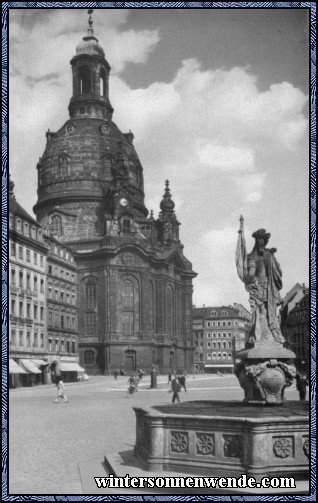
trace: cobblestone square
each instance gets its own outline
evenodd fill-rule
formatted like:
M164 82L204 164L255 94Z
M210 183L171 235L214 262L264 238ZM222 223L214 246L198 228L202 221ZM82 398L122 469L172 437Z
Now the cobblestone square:
M9 494L83 494L78 464L93 461L102 462L106 452L116 453L133 449L135 441L135 416L132 406L166 404L172 402L166 376L159 377L157 389L149 389L150 383L148 375L142 381L139 392L132 396L127 396L127 377L120 377L117 382L111 377L92 377L89 383L66 384L66 391L69 401L65 403L53 403L56 393L56 388L52 386L14 389L9 391ZM194 379L189 377L187 384L188 393L181 392L181 400L243 400L243 392L234 376L219 377L198 376ZM298 394L294 386L287 390L286 397L291 400L297 400ZM96 473L96 476L103 476L105 473Z

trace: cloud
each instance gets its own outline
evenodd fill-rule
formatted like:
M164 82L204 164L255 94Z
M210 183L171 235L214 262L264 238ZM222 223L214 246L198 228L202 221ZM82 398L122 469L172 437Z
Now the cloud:
M150 54L160 40L159 34L157 30L150 31L150 30L135 31L131 30L119 33L113 32L111 37L108 36L108 41L106 45L107 49L107 54L111 54L112 68L112 72L117 74L123 71L127 63L141 64L146 62Z
M18 68L24 78L41 79L49 73L57 73L61 76L66 74L69 70L69 62L75 53L75 47L86 33L87 23L81 9L55 9L48 13L46 9L41 9L42 13L39 15L22 8L20 13L10 18L10 38L9 42L10 60L10 67ZM106 57L110 61L113 68L113 73L121 72L125 67L127 63L144 63L153 49L159 41L159 35L158 30L124 30L124 25L130 12L124 10L116 9L112 10L98 9L94 16L94 27L95 33L105 51Z
M118 76L112 79L112 102L115 109L114 118L118 125L127 129L127 121L135 134L135 143L142 160L151 173L152 181L147 187L150 192L150 199L154 199L159 177L167 176L167 166L174 177L179 174L178 183L184 188L195 181L205 180L205 184L210 183L220 186L225 199L250 204L258 203L262 198L267 178L262 157L265 151L274 164L275 157L295 152L301 144L307 129L307 121L302 112L308 99L300 90L285 82L273 85L265 91L260 91L257 86L257 78L246 69L236 67L229 70L218 69L202 71L199 60L189 59L183 61L171 83L156 82L144 89L131 90ZM125 107L120 107L124 99ZM200 180L196 179L200 172Z
M235 254L238 232L238 228L228 226L221 229L210 230L203 235L201 240L200 255L200 259L197 264L197 271L204 286L201 293L201 298L210 305L218 305L227 304L230 298L247 305L248 295L245 290L244 284L241 282L236 273L235 258ZM245 233L248 251L252 249L252 238L250 238L251 233L247 227Z
M307 146L307 120L303 112L309 98L289 82L275 83L265 90L259 90L257 78L248 68L209 68L203 70L199 60L192 58L182 61L170 81L153 83L143 88L131 89L122 76L127 64L146 64L151 53L160 42L159 30L127 30L126 25L129 13L127 9L102 9L94 14L94 28L112 68L110 83L110 99L115 111L113 119L123 132L131 129L135 136L134 143L144 169L146 204L157 216L164 189L164 179L169 179L177 216L181 223L181 239L185 246L185 253L198 273L199 289L195 289L196 302L225 303L232 299L246 303L248 297L241 282L235 275L234 257L237 234L233 224L242 212L254 228L266 226L271 215L271 206L275 207L275 218L279 213L281 222L289 221L291 209L287 212L287 203L277 206L282 190L282 182L299 179L299 171L305 172L303 159ZM81 10L51 10L41 9L42 17L34 16L26 9L24 14L15 15L10 26L10 139L10 169L16 184L16 195L30 212L36 197L36 164L45 147L45 131L49 128L53 131L59 129L68 118L67 108L71 95L72 78L69 62L86 29Z
M243 146L239 147L230 145L226 146L218 145L211 143L206 143L202 140L198 140L196 145L197 151L197 156L200 163L209 167L212 169L218 169L226 171L253 171L255 168L255 154L252 149Z

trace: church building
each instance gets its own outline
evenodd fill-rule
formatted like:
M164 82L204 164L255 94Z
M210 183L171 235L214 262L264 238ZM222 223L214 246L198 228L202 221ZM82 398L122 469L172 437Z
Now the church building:
M69 120L56 132L48 131L46 148L38 163L38 199L34 209L38 223L58 241L72 249L77 267L79 285L79 341L80 363L88 373L106 373L122 368L127 372L142 369L148 372L154 365L161 371L193 369L192 308L192 280L196 275L189 260L184 256L179 236L179 222L176 216L168 180L165 185L158 218L145 207L143 169L133 144L134 135L130 132L123 134L112 120L113 110L109 96L109 81L110 67L103 50L93 32L93 23L90 9L87 34L76 48L76 55L71 59L73 91L69 106Z

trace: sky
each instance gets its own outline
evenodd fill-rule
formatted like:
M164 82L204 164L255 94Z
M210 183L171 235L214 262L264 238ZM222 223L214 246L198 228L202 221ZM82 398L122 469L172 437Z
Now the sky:
M251 251L254 241L251 235L256 229L265 228L272 235L268 246L277 248L276 257L283 270L283 297L296 282L309 284L309 163L308 130L308 15L305 9L126 9L95 9L93 15L95 33L111 66L110 98L114 111L113 120L123 132L133 131L135 137L134 144L144 170L146 207L157 216L165 180L169 179L185 255L191 262L198 275L194 282L193 303L197 306L229 305L238 302L248 307L248 295L236 273L235 254L240 215L244 215L247 250ZM57 131L67 120L72 81L70 62L76 46L87 32L87 9L13 9L9 10L9 171L14 182L16 198L31 215L37 196L36 164L44 152L46 130Z

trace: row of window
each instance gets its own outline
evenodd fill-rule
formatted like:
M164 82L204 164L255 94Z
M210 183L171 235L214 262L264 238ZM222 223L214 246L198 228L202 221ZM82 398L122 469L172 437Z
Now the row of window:
M12 297L11 302L11 310L10 314L24 318L32 319L34 321L39 321L44 322L44 307L38 305L34 303L32 308L31 302L26 302L23 300L18 301Z
M23 221L18 217L14 218L10 213L9 218L9 229L13 229L29 238L31 237L32 239L37 240L41 240L42 238L42 230L37 228L36 227L35 225L31 225L27 222Z
M63 290L53 289L49 287L48 290L48 299L67 304L75 306L76 302L76 298L75 293L72 293L72 295L68 292L64 292Z
M231 332L225 333L227 332L220 332L214 333L216 332L211 333L209 331L206 335L206 338L209 339L212 337L213 338L219 338L223 337L223 338L227 337L232 338L232 334L235 338L239 338L244 337L244 334L236 332L233 334ZM202 333L194 333L195 340L196 339L203 339L204 337L204 332L200 332Z
M226 321L222 320L224 321L217 320L219 321L207 321L206 324L207 327L214 327L218 326L218 327L222 326L224 327L229 326L227 327L232 326L232 321L230 320ZM244 323L236 320L234 320L233 323L234 326L240 326L244 327Z
M224 353L218 352L220 353L207 353L206 359L209 360L222 360L220 359L227 360L231 360L232 358L232 353L222 352ZM197 362L204 362L204 355L202 354L195 354L194 360Z
M221 347L226 348L232 348L232 343L231 341L227 342L224 341L223 343L219 342L212 342L212 344L209 340L207 343L207 348L210 349L211 349L211 347L216 349L218 348L220 349ZM195 346L203 348L204 347L203 342L204 341L195 341Z
M44 268L44 256L35 252L32 254L31 250L20 245L19 246L15 243L11 241L11 256L16 257L20 259L29 263L33 263L35 265L39 265Z
M70 262L74 262L74 259L71 253L67 250L61 247L59 247L56 245L54 245L53 250L52 250L54 254L60 257L70 261ZM56 222L56 218L54 221L53 218L57 216L53 216L51 220L51 224L52 222ZM60 217L58 216L58 218L62 218ZM56 225L55 223L54 225Z
M227 360L232 359L232 353L208 353L207 356L207 360L212 360L229 359Z
M51 327L59 328L64 329L76 330L76 318L73 316L69 316L62 314L58 313L54 313L50 310L48 313L48 326Z
M10 284L14 286L18 286L21 288L33 290L34 292L38 292L45 293L45 281L43 277L40 277L35 273L32 274L31 272L23 269L19 269L11 268L10 278L11 282ZM33 275L33 280L32 278Z
M58 352L75 353L76 351L76 345L75 341L68 341L70 340L64 341L64 340L48 338L48 350L52 352Z
M66 281L75 282L75 274L64 270L58 267L54 267L51 265L49 265L48 268L48 274L56 277L65 279Z
M25 334L23 330L17 330L14 328L12 328L10 334L10 344L21 347L26 348L24 347L31 348L31 347L38 348L44 348L44 333L38 333L37 331L33 334L28 330Z

